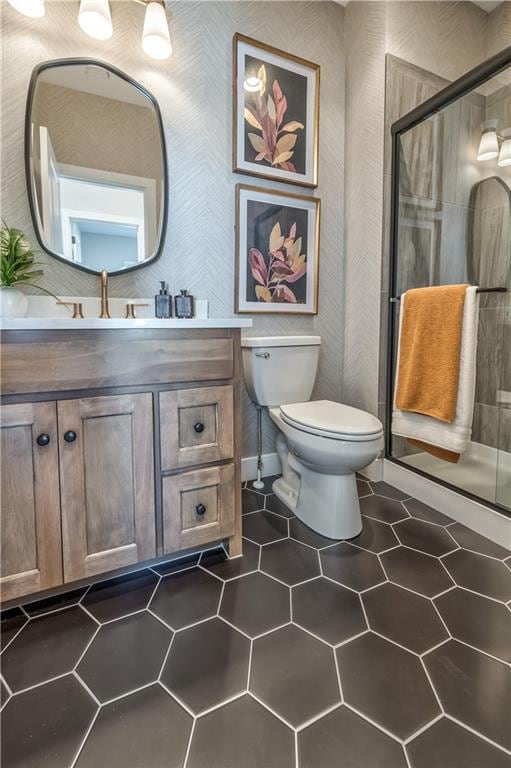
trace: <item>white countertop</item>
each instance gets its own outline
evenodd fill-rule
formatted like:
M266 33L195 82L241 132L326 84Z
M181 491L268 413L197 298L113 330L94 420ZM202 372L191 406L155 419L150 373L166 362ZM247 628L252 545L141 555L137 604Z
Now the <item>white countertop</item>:
M251 328L253 323L251 319L238 317L230 318L216 318L168 319L146 318L129 319L121 318L102 319L93 317L88 317L81 319L46 317L26 317L11 319L1 319L0 324L0 330L48 330L125 329L153 329L157 328L180 329Z

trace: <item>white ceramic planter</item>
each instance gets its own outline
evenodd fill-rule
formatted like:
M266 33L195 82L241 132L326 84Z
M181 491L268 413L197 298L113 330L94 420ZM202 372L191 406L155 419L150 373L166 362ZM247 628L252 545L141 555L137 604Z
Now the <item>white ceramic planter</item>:
M0 286L0 318L18 318L26 316L28 305L28 301L26 295L15 287Z

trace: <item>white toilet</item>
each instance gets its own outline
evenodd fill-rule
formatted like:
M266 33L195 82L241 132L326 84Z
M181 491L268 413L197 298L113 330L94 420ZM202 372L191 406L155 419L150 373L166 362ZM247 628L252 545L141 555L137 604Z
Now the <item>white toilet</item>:
M284 337L255 337L242 339L244 376L249 395L256 404L268 407L271 419L278 428L277 447L282 467L282 476L273 483L273 491L281 501L312 529L325 536L334 539L348 539L357 536L363 530L356 484L355 472L366 466L377 457L383 447L383 425L377 418L364 411L328 400L310 401L318 366L321 336L289 336Z

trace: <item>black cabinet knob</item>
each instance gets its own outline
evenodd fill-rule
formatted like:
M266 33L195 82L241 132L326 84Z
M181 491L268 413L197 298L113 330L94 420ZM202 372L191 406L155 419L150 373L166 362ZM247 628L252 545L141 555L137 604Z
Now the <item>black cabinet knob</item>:
M67 431L64 435L64 440L69 443L73 442L76 440L77 436L76 432L72 431Z
M202 504L198 504L196 507L196 513L201 516L205 514L206 510L206 506Z
M203 432L205 427L204 428L204 424L200 422L196 422L194 426L194 431L199 434Z
M37 437L36 441L38 445L43 447L44 446L48 445L50 442L50 436L47 434L42 434Z

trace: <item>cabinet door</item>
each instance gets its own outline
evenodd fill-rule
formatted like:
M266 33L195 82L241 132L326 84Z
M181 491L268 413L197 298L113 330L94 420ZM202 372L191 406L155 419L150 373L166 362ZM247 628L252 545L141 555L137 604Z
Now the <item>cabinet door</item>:
M154 466L153 451L152 395L144 394L96 397L58 402L58 417L64 570L64 578L67 582L132 564L155 556Z
M233 388L229 385L212 387L194 388L160 392L160 403L161 459L163 470L214 462L232 458L234 447L233 408Z
M235 507L234 466L230 464L217 467L205 468L177 475L163 477L163 507L164 549L165 553L181 549L198 546L230 536L235 532Z
M55 402L1 405L1 446L2 515L1 522L1 585L2 599L7 600L59 585L62 581L62 562L56 407Z

